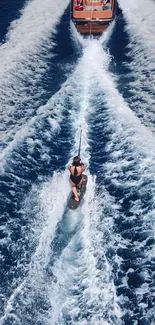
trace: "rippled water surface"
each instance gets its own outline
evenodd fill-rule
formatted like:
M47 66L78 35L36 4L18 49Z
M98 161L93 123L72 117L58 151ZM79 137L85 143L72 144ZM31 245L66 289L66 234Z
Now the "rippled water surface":
M152 0L118 0L117 18L106 33L99 38L84 38L78 34L70 21L70 4L68 0L48 0L16 1L1 0L0 8L0 153L0 325L7 325L141 325L155 324L155 241L154 237L155 225L155 120L154 107L155 83L154 79L155 65L155 41L153 32L154 28L155 4ZM87 166L88 184L84 199L79 208L74 211L68 210L67 201L70 194L69 177L66 166L77 153L81 128L82 132L81 158Z

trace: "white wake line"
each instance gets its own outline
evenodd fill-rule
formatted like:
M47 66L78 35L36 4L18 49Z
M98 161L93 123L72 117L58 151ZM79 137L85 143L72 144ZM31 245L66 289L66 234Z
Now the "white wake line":
M13 311L13 307L12 305L14 301L14 300L21 291L24 286L25 282L26 283L25 279L14 291L10 297L7 303L7 305L4 312L4 316L1 317L0 321L0 325L3 325L5 321L7 318L7 317L10 313L11 312Z
M27 121L39 105L38 100L42 95L43 89L38 87L38 83L47 69L49 60L52 56L51 49L55 44L51 40L52 35L56 33L56 27L60 20L68 4L69 0L64 0L62 4L60 0L56 1L46 0L43 3L42 0L34 0L29 2L22 11L22 16L17 20L12 23L5 43L0 46L0 76L1 74L0 83L1 92L0 99L0 109L2 127L5 131L2 136L6 133L5 141L7 142L10 137L13 138L16 131L20 139L20 130L25 121L28 125ZM19 115L20 116L19 120L15 117ZM23 107L23 111L21 111L21 106ZM17 139L16 134L14 139Z
M38 109L37 114L37 116L33 117L23 128L23 126L15 133L14 138L9 144L2 152L0 156L0 161L1 163L19 142L21 142L28 134L31 127L31 130L33 126L38 118L38 115L40 115L41 110L43 114L47 111L46 116L48 113L48 109L50 112L50 107L53 105L55 108L55 113L57 116L57 110L56 105L54 101L59 101L59 97L63 97L63 93L64 91L64 95L71 92L73 93L73 91L72 82L74 86L75 82L74 79L78 81L78 77L76 75L80 76L79 75L81 71L81 66L85 65L85 61L87 60L87 54L89 54L89 46L87 45L86 49L85 50L84 57L77 66L71 77L68 78L66 82L62 85L62 87L59 92L54 95L48 102L47 104ZM84 76L84 80L87 80L87 70L86 72L86 76ZM77 81L77 83L76 87L80 86ZM90 44L91 47L92 42L88 43L87 44ZM80 81L83 83L83 80ZM96 41L94 41L95 43L96 45ZM6 135L9 136L9 134Z
M0 45L0 55L1 59L0 64L0 71L2 76L2 72L6 73L7 70L12 70L20 60L24 57L32 55L38 51L38 45L40 48L42 44L47 41L51 35L51 32L55 32L56 25L60 20L62 14L69 3L69 0L65 0L62 2L59 0L44 0L44 2L41 0L34 0L29 2L22 12L21 18L17 20L12 23L9 31L7 37L7 43Z
M49 246L51 241L52 234L54 234L57 223L61 218L64 210L63 203L60 208L61 208L59 212L59 217L56 217L55 221L53 223L53 219L51 217L51 211L52 211L51 207L49 207L50 211L49 217L49 223L44 227L39 244L36 251L34 255L32 269L30 266L30 274L32 275L34 270L41 271L43 266L41 264L40 266L40 262L42 262L42 257L43 255L44 264L43 262L44 266L48 261L49 255L49 251L44 250L47 248L49 250ZM86 118L87 114L86 109L84 101L80 112L80 116L83 120L83 124ZM84 135L85 140L85 144L83 147L83 152L85 152L87 148L88 144L88 142L86 136L86 129ZM14 294L13 294L8 302L8 306L10 306L10 300L12 305L12 298L14 298ZM77 147L77 142L75 136L75 147ZM89 159L89 155L90 154L86 153L86 158ZM62 181L58 182L59 187L57 188L61 189L60 182ZM64 201L66 202L67 194L66 192ZM77 125L75 121L75 129L77 129ZM43 202L46 203L46 207L47 207L49 202ZM37 257L39 258L38 262L39 264L37 264ZM57 213L54 209L54 215ZM51 225L53 230L51 234ZM21 283L20 288L22 288L23 287ZM6 309L6 314L7 312L7 307ZM57 194L57 191L54 192ZM66 185L66 181L65 179L65 183ZM59 197L59 201L60 203L60 199ZM18 289L16 289L17 291L18 293ZM49 193L50 191L46 192ZM65 193L64 190L63 193ZM43 107L42 110L44 109ZM47 234L48 231L48 236ZM33 278L32 276L31 279ZM10 310L9 308L8 311Z
M152 0L132 1L134 0L124 2L121 0L119 0L122 9L127 23L126 29L129 34L131 43L128 45L130 52L127 54L133 56L133 61L129 65L133 71L133 76L135 79L135 87L137 83L137 80L141 81L141 85L138 86L142 88L146 87L155 91L154 73L155 67L155 39L152 31L154 30L155 26L154 15L155 17L155 4ZM146 88L143 93L143 96L146 96Z
M52 127L54 132L58 132L59 130L59 125L61 122L63 118L63 112L64 112L66 108L63 104L64 99L66 98L67 94L73 92L74 90L72 86L72 82L74 86L74 73L72 77L71 75L67 80L61 87L61 88L57 93L53 95L49 101L44 105L38 108L37 113L36 111L36 116L33 117L23 126L15 133L14 138L9 144L0 154L0 167L3 167L3 163L5 166L5 160L14 148L26 138L24 137L31 136L35 131L35 123L40 121L39 120L43 117L50 117ZM51 112L54 116L53 120L50 116ZM7 136L9 135L8 133Z
M153 131L153 119L151 115L150 111L154 112L154 101L155 83L154 79L155 63L155 40L153 32L155 28L155 22L154 18L155 14L155 3L151 0L128 0L124 1L122 0L118 0L121 9L122 9L126 24L125 28L129 36L130 40L128 47L129 51L127 55L132 58L132 62L127 64L131 70L131 74L133 77L134 81L129 82L130 87L134 88L134 92L136 92L138 97L146 101L146 105L143 112L143 118L141 117L146 124L148 123ZM136 107L136 112L141 115L141 106ZM131 105L134 111L134 103Z
M75 42L77 43L77 41L82 45L83 49L88 46L88 42L90 41L91 42L96 38L92 35L90 35L88 39L83 38L81 34L77 32L77 30L75 26L71 20L70 24L71 28L71 32L73 36ZM116 20L114 20L109 26L107 30L104 32L103 32L98 41L99 43L103 45L103 44L106 45L110 38L112 33L115 26Z
M32 279L32 275L34 275L39 272L42 271L49 261L48 260L50 257L50 245L53 239L58 222L60 221L67 205L67 199L70 192L70 188L68 180L68 172L66 171L62 173L55 173L52 178L52 180L45 183L42 190L40 194L41 204L41 211L47 215L48 217L46 224L44 227L39 240L39 243L31 261L29 274ZM39 278L39 273L38 276Z
M96 67L101 69L102 68L94 63L99 59L99 63L101 63L100 59L98 55L98 49L102 49L102 41L99 42L88 40L84 48L84 54L79 63L76 70L76 77L80 84L81 88L80 96L82 97L80 101L80 110L77 112L73 112L72 115L74 120L75 138L75 151L78 147L79 131L81 127L83 131L82 145L81 156L89 167L89 162L90 156L89 152L88 135L88 126L87 121L89 116L92 112L90 110L90 102L92 94L92 80L94 71L96 75ZM94 273L92 273L88 266L86 273L91 274L90 282L94 280L93 285L89 287L91 296L94 287L97 293L98 289L97 281L98 275L97 277L98 272L95 267L96 259L94 259L92 252L96 250L92 247L93 237L94 233L92 233L92 224L91 226L92 218L96 226L98 223L97 217L95 214L94 220L92 214L95 211L93 201L95 193L95 188L92 189L92 185L96 186L95 185L92 180L92 178L88 169L87 173L88 177L88 184L86 193L84 198L84 202L81 207L81 211L83 215L83 223L84 227L82 233L84 249L83 254L85 262L89 256L91 262L93 261ZM115 291L114 286L111 282L106 287L110 295L112 289L115 301L117 300ZM105 59L104 64L108 64L109 58L107 54L104 58ZM117 310L117 314L120 315L120 311L116 302L115 307ZM109 271L110 267L106 260L106 266ZM75 101L78 101L78 96L75 95ZM104 304L110 299L112 299L111 295ZM90 61L91 63L91 70L90 67ZM109 272L107 277L109 277Z
M45 0L44 3L40 0L35 0L28 2L27 6L23 9L21 18L13 22L8 33L6 42L0 46L0 76L1 74L0 83L1 92L0 101L0 111L2 115L2 121L4 124L4 129L9 129L12 138L14 135L12 128L12 118L15 126L15 132L19 129L22 122L27 119L30 113L32 115L36 104L38 108L38 99L42 94L40 89L37 84L46 70L48 65L47 62L52 55L51 53L51 49L54 45L51 40L52 34L56 34L56 27L60 20L62 15L68 4L68 0L64 0L62 4L55 0ZM13 116L19 114L24 116L20 118L20 124ZM27 108L20 112L21 106L25 106L25 102Z
M112 115L114 115L117 120L126 127L127 127L129 132L135 135L134 140L134 141L139 148L143 151L145 144L145 154L147 150L150 156L151 151L155 155L155 150L154 146L155 136L150 129L143 125L139 119L129 107L123 98L119 93L116 87L112 77L107 71L100 70L98 75L99 79L99 82L105 93L105 95L107 102L107 107L109 107L111 111Z
M124 14L125 18L127 22L127 29L131 34L131 43L132 41L132 37L136 37L136 41L142 45L143 45L144 50L149 50L149 55L155 51L155 40L153 31L155 27L155 23L154 19L155 13L155 3L151 0L125 0L127 1L122 0L118 0L120 6Z
M31 262L29 267L29 271L27 276L24 280L14 291L8 300L7 305L4 312L4 316L1 318L0 323L2 325L9 315L14 309L13 305L14 301L24 288L28 280L33 281L36 283L42 282L42 273L45 267L48 263L50 256L50 245L56 229L57 224L61 219L64 212L70 190L69 182L68 181L69 177L67 172L61 174L55 173L51 181L49 181L43 185L43 188L40 194L41 203L42 205L41 209L41 213L45 212L47 214L48 218L41 233L41 234L37 248L31 259ZM35 278L37 273L37 279Z
M145 154L147 150L149 156L151 153L155 154L155 150L154 146L155 136L150 129L143 125L139 119L130 108L125 101L117 89L117 86L114 80L114 76L108 71L108 67L111 59L109 55L102 48L101 44L95 40L89 41L87 47L84 48L84 53L82 58L78 65L76 70L77 74L77 80L79 80L80 72L85 70L85 74L80 78L81 88L85 90L87 84L90 84L90 88L89 91L92 96L93 94L93 80L98 81L99 85L103 90L107 104L107 108L110 108L111 112L119 123L125 126L124 131L128 137L129 133L134 135L134 141L139 148L143 151L145 145ZM84 98L83 100L82 98L81 105L83 105Z
M75 94L75 90L77 87L77 102L79 101L78 90L78 86L79 88L79 92L81 88L81 82L83 85L83 87L85 87L84 80L87 80L87 73L83 80L81 78L80 83L79 85L78 80L79 74L81 77L81 65L85 64L85 60L87 59L87 54L84 55L84 59L80 60L72 74L61 87L61 89L54 95L52 97L47 103L46 105L42 106L38 109L36 113L37 115L29 120L26 125L22 126L16 133L14 136L14 138L9 144L2 152L0 155L0 164L3 166L4 161L11 152L25 137L34 132L33 128L37 120L38 122L42 117L43 116L48 116L48 113L52 112L57 118L57 128L59 128L59 123L60 123L62 119L63 111L67 108L63 107L63 100L66 98L67 94ZM62 102L60 106L60 104L61 100Z
M121 313L118 302L118 298L116 294L116 290L112 278L111 267L103 251L103 246L101 249L101 244L103 240L103 232L98 229L100 218L99 200L95 198L95 182L90 174L88 176L88 184L83 203L81 206L81 212L82 216L81 223L83 226L78 235L78 233L73 237L69 243L64 249L59 259L54 263L53 272L57 280L52 286L48 293L51 301L51 315L50 322L55 325L62 315L63 308L68 311L70 315L78 313L78 299L72 297L70 290L75 287L75 283L83 285L87 288L82 298L85 302L85 306L90 305L90 301L98 305L98 312L94 313L91 324L95 324L95 320L99 320L101 311L105 308L106 310L109 304L114 305L113 309L116 317L120 317ZM103 257L104 269L100 272L96 266L97 262L96 255L99 253ZM82 244L82 251L78 252L74 252L74 241L79 237ZM74 223L78 216L76 214L69 219L74 219ZM73 264L71 262L73 254ZM52 297L56 295L56 300ZM111 229L108 229L109 235ZM74 264L74 259L76 260L75 265ZM64 302L64 296L66 297Z
M50 227L51 224L53 229L53 233L54 235L55 228L58 221L58 217L55 222L55 224L52 219L51 217L51 219L47 225L48 226L45 226L41 235L41 240L40 238L39 244L35 253L33 257L33 263L35 267L34 267L30 265L30 274L32 274L34 270L40 271L40 268L41 270L43 266L35 264L35 260L37 259L37 256L43 255L42 252L42 247L46 248L48 245L48 250L51 240L51 232L50 234L48 233L48 236L44 236L47 230L49 233ZM3 317L3 321L6 318L12 307L11 307L14 300L16 296L22 289L23 288L26 281L25 279L24 282L21 284L19 286L14 292L11 296L8 302L7 306L5 310L5 316ZM33 125L37 117L33 118L33 119L28 127L26 127L26 132L24 133L28 133L28 130L32 123ZM44 263L47 262L48 257L48 253L46 250L44 257ZM40 108L39 111L41 114L44 113L45 108L44 106ZM67 200L67 195L66 191L63 191L63 192L61 195L65 193L65 203ZM44 201L44 205L46 205L46 208L49 204L49 202L47 199L45 203ZM75 141L75 148L76 148L78 144ZM63 187L59 185L59 189L61 189ZM50 103L46 105L48 111L48 106ZM61 217L62 213L62 210L59 216ZM39 258L39 261L42 261L42 259L40 260ZM54 192L57 194L57 191ZM59 197L59 201L60 203L60 199ZM50 100L53 101L53 100L54 99ZM60 92L62 91L61 89ZM58 97L60 96L59 94Z
M34 117L30 119L27 123L18 130L14 136L14 138L9 144L0 154L0 168L4 168L5 166L5 161L8 157L9 155L19 143L20 143L29 135L30 137L32 133L33 134L34 131L32 130L36 122L40 120L42 118L42 114L39 114L39 108L38 110L38 114ZM48 112L50 109L49 107L53 106L51 105L50 104L50 100L44 107L44 111L45 109L44 115L45 117L45 111L48 116ZM61 117L59 115L59 122L61 121ZM56 129L53 130L56 131ZM54 114L54 111L53 112Z
M56 173L54 174L51 181L50 180L43 185L40 195L41 205L41 213L46 213L47 217L46 221L40 236L38 245L33 255L29 266L29 270L28 274L24 280L14 291L8 300L7 305L4 312L4 316L0 320L0 324L3 325L3 323L14 309L13 305L14 301L24 288L28 280L29 286L31 281L33 281L37 284L42 282L42 276L44 269L48 263L50 256L50 244L54 236L57 224L61 219L65 209L67 202L67 198L70 192L70 188L68 180L68 176L67 172L62 173L64 174ZM37 278L35 277L37 273Z

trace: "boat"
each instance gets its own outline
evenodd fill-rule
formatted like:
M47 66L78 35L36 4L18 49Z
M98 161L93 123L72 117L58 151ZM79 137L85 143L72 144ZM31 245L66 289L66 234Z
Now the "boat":
M115 17L116 7L116 0L72 0L71 15L71 19L73 22L78 32L82 34L100 34L104 32L108 27Z

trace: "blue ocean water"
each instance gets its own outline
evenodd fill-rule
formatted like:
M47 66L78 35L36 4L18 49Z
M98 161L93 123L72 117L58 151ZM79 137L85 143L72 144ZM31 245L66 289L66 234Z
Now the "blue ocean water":
M155 221L154 210L155 201L154 160L155 156L154 141L154 95L155 43L152 33L154 22L155 5L152 0L118 1L117 18L106 33L99 38L92 37L84 38L78 34L70 21L70 1L47 0L19 1L15 3L5 0L0 3L0 43L0 115L0 219L0 324L7 325L61 325L106 325L111 324L140 325L155 324L154 302L155 286L154 280L155 268L154 230ZM81 157L87 166L88 184L84 200L77 211L68 211L67 202L70 193L69 176L66 167L77 152L81 128L82 132Z

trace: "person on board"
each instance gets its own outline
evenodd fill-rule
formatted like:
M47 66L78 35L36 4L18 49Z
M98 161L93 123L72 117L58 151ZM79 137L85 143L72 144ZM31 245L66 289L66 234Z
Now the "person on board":
M83 179L82 174L85 170L86 168L82 162L79 156L77 156L73 158L73 162L71 166L67 166L67 167L70 172L70 179L69 181L72 187L72 192L73 190L74 197L76 201L79 201L79 197L77 192L77 188L80 188Z
M111 11L111 4L110 0L103 0L103 10L106 10L110 9Z
M108 2L108 0L103 0L103 5L106 5Z
M82 10L84 9L83 4L83 0L77 0L77 5L76 3L75 10L83 11Z

